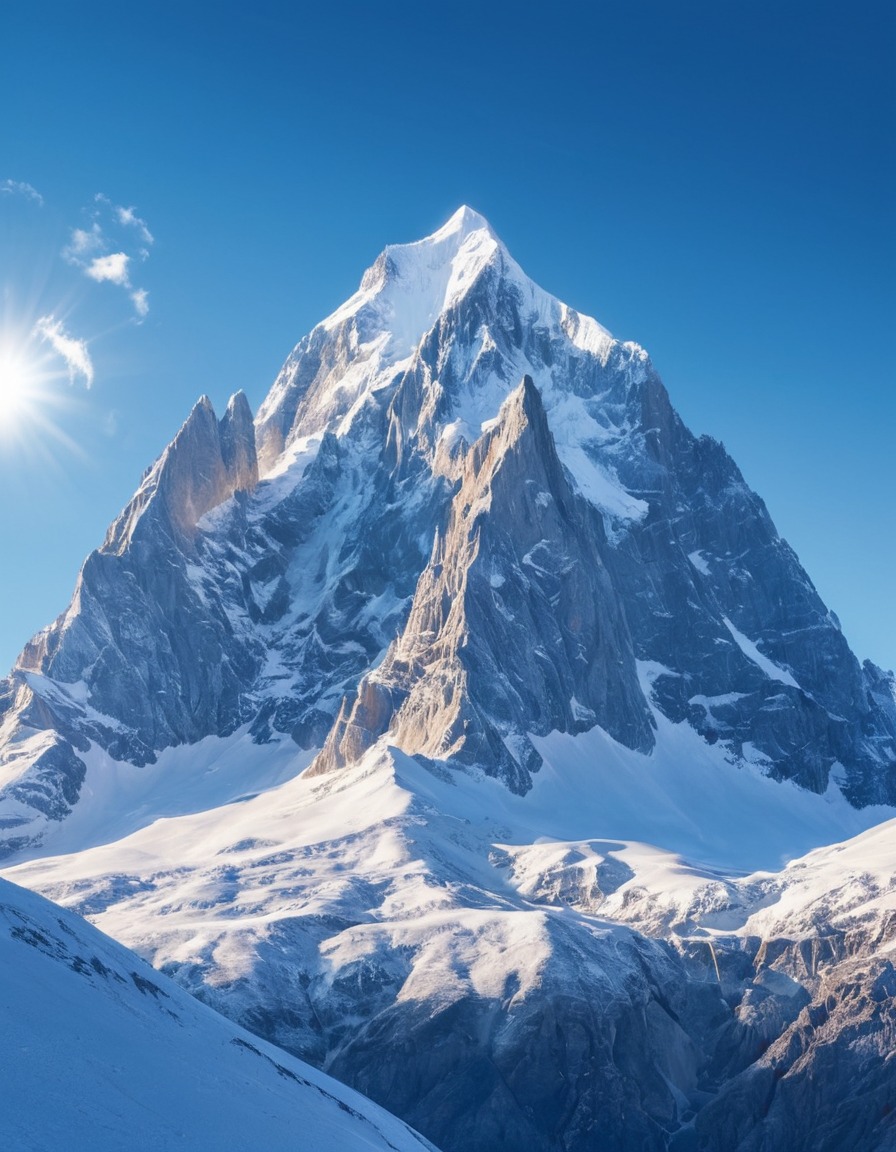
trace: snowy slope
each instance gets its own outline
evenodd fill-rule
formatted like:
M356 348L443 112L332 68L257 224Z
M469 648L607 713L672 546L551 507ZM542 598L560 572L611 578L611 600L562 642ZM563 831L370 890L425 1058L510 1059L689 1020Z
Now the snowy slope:
M374 1149L419 1150L433 1147L391 1116L350 1090L220 1017L78 917L4 881L0 885L0 1007L4 1045L2 1068L4 1102L0 1117L0 1143L7 1152L42 1152L133 1149L160 1152L170 1149L316 1149L349 1152Z
M183 779L176 750L161 761L160 783L144 807L143 829L129 833L135 814L120 814L92 836L101 843L63 855L72 834L89 841L87 826L72 822L50 846L61 852L7 869L6 875L88 915L103 929L151 958L157 966L190 965L202 958L204 977L214 987L234 983L256 971L266 943L284 925L338 910L350 924L365 923L423 946L434 929L426 916L463 918L465 908L491 909L528 925L533 904L561 904L622 921L653 934L689 927L759 937L808 936L817 921L831 929L856 901L867 901L862 917L883 916L892 903L891 877L896 871L892 820L873 826L850 843L817 850L779 870L786 844L811 842L888 813L855 813L839 798L818 797L790 786L779 823L769 823L760 842L751 829L780 788L757 773L708 761L691 769L688 822L680 812L689 795L674 767L694 737L680 730L681 745L667 744L665 765L605 742L599 798L589 806L582 803L594 747L587 735L568 742L585 746L547 761L532 795L520 798L477 772L445 778L384 745L373 750L357 768L336 778L296 777L262 792L184 815L174 815ZM353 964L352 929L343 934L337 922L320 944L328 967ZM251 748L238 738L215 749L220 764ZM447 995L455 980L449 970L428 975ZM216 757L208 752L198 779L213 780ZM482 970L505 979L499 961L482 958ZM701 843L701 824L718 825ZM410 969L430 962L417 957Z
M497 1147L506 1137L513 1147L541 1148L540 1108L532 1115L520 1106L520 1095L551 1101L559 1074L568 1076L583 1124L597 1123L614 1139L626 1128L625 1111L644 1116L634 1127L646 1133L675 1116L678 1100L695 1086L693 1043L675 1020L677 993L661 1001L651 988L685 986L685 971L664 950L625 927L583 920L566 910L537 906L506 883L498 841L509 829L476 812L476 778L462 791L400 754L377 749L357 768L323 779L299 777L253 799L207 812L160 820L119 842L18 867L11 874L84 911L213 1005L379 1097L388 1096L410 1121L450 1132L452 1147ZM622 1060L602 1041L601 1074L586 1093L573 1087L586 1071L581 1055L560 1056L550 1077L537 1072L543 1061L528 1035L546 1009L596 1035L608 1023L639 1037L637 1061ZM453 788L459 809L441 812L436 806ZM499 783L481 778L495 796L511 796ZM481 1051L463 1036L480 1036ZM655 1028L645 1029L646 1010Z
M457 1027L476 1029L497 1073L518 1093L547 1055L525 1038L550 1005L560 1027L598 1035L616 1028L636 1037L644 1011L650 1026L640 1035L637 1062L630 1067L615 1053L560 1064L580 1095L580 1110L604 1124L608 1139L625 1121L612 1101L626 1098L649 1132L657 1123L674 1130L700 1092L700 1037L711 1022L726 1035L722 1049L751 1052L753 1017L731 1011L746 991L765 1002L765 1045L786 1027L843 955L886 958L892 946L894 852L893 821L777 870L786 845L815 841L873 816L848 808L840 795L824 798L787 784L781 813L758 841L754 829L782 788L755 769L728 765L685 725L659 736L661 752L647 758L604 739L600 757L590 732L552 747L531 793L522 798L474 770L446 775L380 744L354 768L319 778L302 774L230 803L177 815L177 788L221 790L215 769L242 760L245 773L257 777L268 749L237 736L206 749L191 781L180 749L159 758L155 787L142 800L144 827L127 835L133 812L92 831L97 847L20 864L6 875L82 912L217 1008L388 1102L417 1125L446 1133L450 1147L488 1147L500 1121L516 1132L514 1147L541 1147L538 1129L495 1089L474 1108L474 1081L484 1086L474 1052L433 1055ZM88 839L88 829L73 822L59 831L59 850L73 831ZM601 1083L582 1089L595 1059L601 1067ZM672 942L677 954L663 951L639 933ZM588 780L597 762L602 773L588 803ZM690 841L701 858L668 851ZM648 1092L635 1086L656 1080L673 1086ZM691 758L686 785L674 768ZM834 943L837 933L851 933L848 950ZM516 1019L516 1039L499 1024Z

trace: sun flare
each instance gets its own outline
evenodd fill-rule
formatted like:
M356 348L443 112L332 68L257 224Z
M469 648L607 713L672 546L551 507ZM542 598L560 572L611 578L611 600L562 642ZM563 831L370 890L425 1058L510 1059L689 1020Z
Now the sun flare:
M86 342L71 335L60 320L51 315L42 316L34 323L22 323L9 316L0 316L0 455L4 462L23 456L56 460L60 446L79 455L80 448L65 429L77 401L72 395L74 381L83 381L89 389L93 378L93 368Z
M33 361L20 350L0 345L0 422L5 424L26 408L37 382L37 368Z

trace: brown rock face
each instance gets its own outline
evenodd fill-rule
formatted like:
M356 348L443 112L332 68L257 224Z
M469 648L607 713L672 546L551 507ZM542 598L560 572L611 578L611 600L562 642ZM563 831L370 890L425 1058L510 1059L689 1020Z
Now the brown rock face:
M102 550L120 554L128 545L144 513L152 503L155 515L163 515L176 537L190 540L201 517L239 491L251 491L259 481L252 416L245 395L240 391L231 398L224 416L219 423L207 395L200 399L177 435L147 475L134 498L109 530Z
M598 723L627 746L648 750L653 742L651 723L638 682L630 637L603 561L606 539L600 517L572 490L558 458L538 390L528 376L504 403L495 425L467 450L444 534L437 533L430 561L420 578L405 628L380 668L362 680L354 705L345 705L313 772L322 773L352 761L386 731L404 752L472 764L487 764L515 790L525 792L541 761L527 734L583 730Z

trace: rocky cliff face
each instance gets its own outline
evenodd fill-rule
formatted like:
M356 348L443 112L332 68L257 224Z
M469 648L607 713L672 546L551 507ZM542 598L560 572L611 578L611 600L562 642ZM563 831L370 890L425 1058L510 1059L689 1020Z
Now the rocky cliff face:
M582 731L598 724L628 747L649 750L653 742L651 719L638 682L630 635L602 556L608 546L600 514L573 490L557 456L539 393L528 376L502 406L493 426L465 452L444 533L437 532L430 561L420 577L405 627L380 666L361 681L354 705L344 707L311 773L330 771L356 760L386 732L407 753L480 766L498 775L514 790L526 792L542 760L527 735Z
M792 1149L796 1152L835 1152L848 1146L885 1152L896 1145L893 1126L896 1109L896 1090L891 1066L896 1034L896 970L891 960L859 961L840 965L821 980L816 995L756 1062L735 1077L700 1115L697 1124L701 1147L717 1152L758 1152L762 1149ZM832 1092L832 1084L849 1084L849 1092Z
M819 975L765 962L769 947L788 955L791 928L741 929L756 901L785 902L785 888L739 887L735 876L850 834L889 814L871 806L896 803L896 713L892 677L857 661L798 561L720 444L685 429L645 352L546 294L527 278L482 218L464 208L429 239L388 249L365 275L358 293L296 346L253 423L244 397L235 397L221 421L203 399L83 569L70 610L29 644L0 693L0 838L11 858L107 843L65 865L33 864L22 877L99 917L193 990L255 1029L365 1088L449 1149L666 1148L781 1139L827 1056L810 1016L823 991ZM827 966L832 988L862 987L860 1014L832 1013L837 1037L870 1015L869 1037L890 1034L876 991L888 978L879 961L854 973ZM631 856L645 839L699 861L693 908L668 896L666 873ZM866 1043L868 1084L887 1082L882 1040ZM156 816L171 816L179 850L151 829ZM808 940L825 937L825 916L804 929ZM208 766L212 748L241 768ZM866 929L851 956L871 957Z
M82 756L94 742L115 758L140 766L154 760L157 749L236 729L248 717L244 697L262 659L260 644L246 645L235 634L226 609L228 589L219 585L210 596L194 576L204 562L206 538L199 524L204 515L229 500L237 510L257 482L254 430L246 397L238 393L219 422L208 399L203 396L171 444L146 475L140 489L109 530L102 546L84 561L70 608L27 646L2 690L5 781L7 852L34 842L48 822L64 820L78 799L85 772Z

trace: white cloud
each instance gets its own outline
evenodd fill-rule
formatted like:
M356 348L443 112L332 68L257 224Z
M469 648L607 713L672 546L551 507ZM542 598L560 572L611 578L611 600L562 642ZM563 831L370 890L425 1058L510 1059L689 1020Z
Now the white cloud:
M131 288L128 271L129 257L125 252L116 252L93 258L85 269L86 275L97 282L107 281L126 288Z
M119 223L125 226L129 226L135 228L142 241L146 245L150 245L154 243L154 238L152 234L149 230L144 220L137 216L133 207L129 207L115 206L115 210ZM149 254L144 251L144 257Z
M0 183L0 193L23 196L31 200L41 206L44 204L44 197L29 183L7 179Z
M144 318L149 312L148 294L147 290L140 288L131 292L131 299L137 314L140 318Z
M77 228L72 230L70 241L62 253L65 259L82 267L84 258L102 249L105 244L105 239L98 223L94 222L89 230Z
M135 208L115 204L101 192L94 196L95 207L88 210L93 218L89 227L72 229L69 242L62 252L63 257L70 263L81 269L88 278L98 283L107 282L126 290L138 323L149 314L148 290L133 284L132 279L134 267L148 259L154 239L145 221L137 213Z
M67 333L62 323L51 315L40 317L34 327L34 333L51 347L66 363L70 383L74 384L77 375L83 377L87 388L92 386L94 375L93 364L85 341L74 337Z

